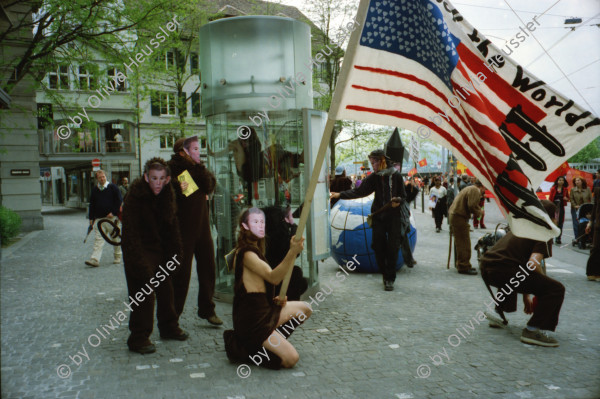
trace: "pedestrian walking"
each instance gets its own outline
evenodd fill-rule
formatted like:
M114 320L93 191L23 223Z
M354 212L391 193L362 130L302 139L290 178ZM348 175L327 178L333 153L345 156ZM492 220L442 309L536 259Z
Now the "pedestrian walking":
M115 184L108 182L105 172L102 170L95 171L96 184L91 190L88 216L90 221L90 225L93 225L95 236L93 251L89 260L85 260L85 264L94 267L98 267L102 254L105 241L100 232L98 223L102 219L108 219L114 224L118 226L119 222L118 216L122 202L121 192ZM113 246L114 250L113 264L117 264L121 263L122 257L121 246Z
M469 176L466 174L462 174L461 177L458 188L459 188L459 191L462 191L463 189L472 185L469 180Z
M560 229L560 235L555 238L555 244L562 244L561 239L563 228L565 216L565 207L569 200L569 193L567 189L568 183L564 176L559 176L554 183L550 190L549 200L555 203L557 207L557 225Z
M121 184L119 187L120 192L123 199L124 201L129 186L128 179L127 177L123 177L121 183Z
M585 232L589 235L593 231L593 241L592 246L587 264L586 273L588 280L593 281L600 281L600 187L596 187L594 190L594 203L591 220L585 228Z
M485 211L485 194L482 194L481 198L479 202L479 205L481 209L481 215L479 218L473 217L473 228L475 229L479 228L483 229L487 229L484 223Z
M582 177L576 177L572 179L573 187L570 191L571 213L574 236L572 243L573 246L578 245L582 250L585 244L582 239L580 242L580 234L583 235L585 227L580 230L579 228L578 215L578 210L583 204L592 202L592 197L590 189L587 187L587 183Z
M447 189L441 185L441 178L438 176L434 178L434 186L430 188L430 199L431 203L436 205L432 207L432 217L434 218L436 227L436 233L439 233L441 230L444 216L447 215Z

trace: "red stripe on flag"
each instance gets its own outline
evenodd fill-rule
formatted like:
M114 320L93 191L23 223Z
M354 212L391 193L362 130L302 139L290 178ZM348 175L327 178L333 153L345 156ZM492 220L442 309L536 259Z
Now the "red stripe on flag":
M499 133L492 130L487 126L481 124L467 114L467 119L468 119L472 129L478 132L478 136L482 138L485 142L480 143L482 151L484 151L486 157L484 158L491 166L497 174L501 173L506 167L506 162L498 158L498 155L493 153L488 150L488 145L497 148L501 151L503 150L497 147L500 140L505 143L504 139ZM508 157L513 152L509 150L502 152Z
M347 105L346 108L352 110L363 112L368 112L382 115L386 115L401 119L411 120L424 125L435 131L456 149L460 149L464 146L458 143L458 141L449 133L428 120L415 115L402 112L401 111L387 110L372 108L356 105ZM490 172L489 168L483 166L478 159L476 159L470 151L465 151L460 153L475 167L481 172L492 185L495 184L496 178L496 174Z
M379 68L370 67L366 66L354 65L354 69L362 70L375 73L389 75L401 78L412 81L424 86L429 90L435 94L444 101L447 101L446 97L438 90L432 85L428 82L418 78L412 75L396 71Z
M491 71L484 65L485 61L482 60L461 42L458 46L456 51L459 53L460 60L464 62L471 71L481 67L485 68L487 73L483 73L486 77L485 83L505 102L512 108L520 104L524 112L533 120L537 123L547 115L545 112L532 102L516 88L504 80L496 73ZM518 137L520 140L522 137Z
M478 96L467 95L465 102L466 102L483 113L487 115L496 126L500 126L504 122L506 115L501 111L484 95L477 92ZM463 64L460 60L456 68L462 72L464 76L470 78L473 87L477 90L476 86L478 86L482 83L476 76L474 83ZM452 81L453 86L456 92L460 87L456 82ZM506 147L508 149L507 144Z
M377 68L365 66L355 65L354 68L368 72L387 75L396 77L414 82L423 86L433 93L445 102L449 101L443 94L428 82L409 74L387 69ZM426 106L436 112L449 116L446 112L423 100L407 94L375 88L367 88L363 86L352 85L353 88L358 88L369 91L379 92L383 94L406 97L407 98L413 97L416 102ZM481 147L477 140L464 133L462 128L459 128L454 120L451 118L448 122L462 138L471 151L475 152L481 159L485 159L480 147ZM464 118L454 107L450 107L452 112L462 123L466 128L470 130L471 135L476 136L476 133ZM508 146L501 136L497 141L501 145ZM499 148L500 151L505 152L506 149ZM464 147L462 145L456 148Z
M471 151L475 152L482 160L486 160L492 157L497 160L497 157L489 152L479 143L475 137L473 139L461 129L451 117L448 122L457 133L459 134ZM380 93L397 97L403 97L416 102L431 109L434 112L445 112L419 97L400 92L375 88L370 88L358 85L352 85L352 87L358 90L362 90ZM509 155L511 152L503 138L499 133L495 133L488 129L493 136L484 138L487 143L495 147L504 144L505 149L499 148L499 150ZM453 110L453 112L461 121L466 128L469 129L473 136L478 136L479 132L475 132L470 124L465 120L461 114ZM505 162L499 169L499 161L494 163L494 169L497 174L504 170ZM486 131L486 137L490 133ZM349 105L346 109L351 109ZM457 149L464 146L457 147Z

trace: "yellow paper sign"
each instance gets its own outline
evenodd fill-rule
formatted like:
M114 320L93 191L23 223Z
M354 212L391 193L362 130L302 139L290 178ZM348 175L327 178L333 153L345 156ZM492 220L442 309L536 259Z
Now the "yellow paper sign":
M181 173L178 177L178 181L180 182L184 182L185 181L188 185L187 189L181 192L187 197L189 196L199 189L190 174L186 169L185 171Z

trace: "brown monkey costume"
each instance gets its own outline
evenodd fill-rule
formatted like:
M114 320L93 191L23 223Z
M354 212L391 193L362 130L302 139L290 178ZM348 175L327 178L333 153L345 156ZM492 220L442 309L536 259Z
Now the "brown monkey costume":
M214 191L216 180L212 173L207 169L203 163L197 164L190 159L181 155L180 148L176 145L169 164L173 176L171 183L176 193L178 209L177 213L183 244L183 259L180 272L173 280L175 295L175 308L178 315L182 314L187 295L192 267L192 260L195 255L197 266L197 272L199 284L198 305L198 316L207 319L215 314L215 305L212 299L215 287L215 272L214 251L209 222L209 214L206 196ZM199 189L188 197L183 194L177 178L185 169L189 172Z
M182 260L181 240L176 215L175 194L170 184L166 184L157 196L152 191L143 176L131 183L123 208L123 218L122 247L125 272L130 298L129 303L132 311L129 322L130 336L127 343L131 350L139 351L152 346L149 338L153 329L155 296L157 300L157 316L160 335L164 337L182 337L183 331L179 328L177 315L174 306L172 279L180 267L173 260ZM159 163L166 167L166 162L159 158L153 158L146 164ZM166 267L168 261L177 268L170 272ZM142 293L136 299L136 294Z

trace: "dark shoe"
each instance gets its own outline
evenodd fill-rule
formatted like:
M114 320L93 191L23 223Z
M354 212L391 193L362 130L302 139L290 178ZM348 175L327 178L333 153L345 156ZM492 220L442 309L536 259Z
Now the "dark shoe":
M386 291L393 291L394 289L394 282L390 281L385 281L384 286L385 286L384 289Z
M472 275L476 275L478 274L476 269L474 268L469 268L471 269L463 270L459 270L458 273L461 274Z
M482 222L480 225L481 230L482 229L487 229L487 228Z
M583 242L579 242L579 249L583 249L582 250L586 249L586 244Z
M129 347L129 349L130 351L142 354L148 354L156 352L156 348L155 345L151 344L150 345L139 347Z
M436 228L436 233L439 233L441 229L440 228Z
M548 347L558 347L559 345L558 341L552 337L551 337L545 332L541 330L531 331L526 328L524 328L521 335L520 340L525 343Z
M574 239L572 241L572 246L576 246L578 244L578 240Z
M560 238L556 238L555 240L555 244L559 244L558 245L562 244L561 240Z
M407 263L407 267L412 268L417 264L417 261L413 259L413 260Z
M180 330L179 333L162 334L161 332L160 336L161 338L167 340L173 340L184 341L188 339L189 338L189 334L182 330Z

